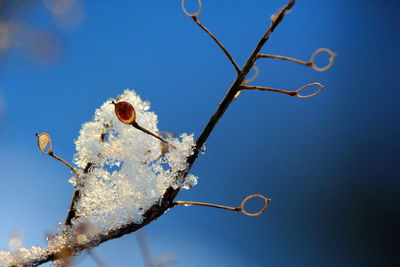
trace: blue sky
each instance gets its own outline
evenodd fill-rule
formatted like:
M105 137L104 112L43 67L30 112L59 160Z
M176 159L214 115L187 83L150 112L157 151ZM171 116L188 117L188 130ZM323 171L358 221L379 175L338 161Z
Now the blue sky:
M191 190L180 193L177 199L236 205L248 194L261 193L272 199L268 212L258 218L200 207L176 207L144 229L154 256L171 251L177 260L173 266L356 266L397 265L399 210L399 115L399 37L398 33L400 5L398 1L320 1L306 0L298 3L273 34L262 52L306 59L319 47L328 47L340 54L333 67L323 74L293 63L265 59L256 63L261 73L253 84L290 90L312 82L320 82L328 87L315 98L301 99L266 92L244 92L231 106L207 142L206 153L199 158L191 172L199 176L199 184ZM64 220L73 189L67 181L71 174L64 166L40 153L36 146L35 132L51 133L55 153L71 161L75 151L73 141L77 138L81 125L92 118L94 110L110 97L114 97L127 88L134 89L142 98L150 101L159 118L159 128L171 132L199 135L235 77L235 71L218 47L180 10L180 1L81 1L79 27L66 27L55 21L39 1L14 19L36 33L44 33L52 45L41 50L42 54L32 56L27 43L21 43L1 58L0 73L0 165L2 169L0 193L0 248L6 248L11 232L21 232L25 246L44 245L44 236ZM226 45L241 67L269 24L270 17L285 1L205 1L199 19ZM135 233L102 245L95 250L110 266L144 266ZM91 258L82 256L77 266L95 266ZM195 8L193 1L188 1L188 8Z

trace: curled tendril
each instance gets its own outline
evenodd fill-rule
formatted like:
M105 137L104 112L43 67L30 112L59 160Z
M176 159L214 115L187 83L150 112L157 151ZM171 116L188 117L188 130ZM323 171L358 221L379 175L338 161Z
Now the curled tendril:
M249 216L258 216L262 214L268 207L268 202L269 204L270 199L269 199L264 196L260 194L255 194L248 196L244 199L239 207L241 212L246 215ZM261 198L264 200L264 204L263 208L259 211L254 213L250 213L245 210L245 203L249 200L256 197Z
M52 153L52 141L50 136L46 133L39 133L41 134L35 133L38 139L38 146L41 152L48 155Z
M185 5L185 0L182 0L181 3L182 9L185 14L190 17L197 17L200 13L202 8L202 4L201 0L198 0L198 8L196 12L194 13L190 13L186 10Z
M213 204L200 202L186 201L176 201L172 204L175 206L176 205L184 205L188 206L193 205L203 206L216 208L228 210L237 212L241 212L246 215L249 216L257 216L261 215L268 207L268 203L271 200L260 194L254 194L249 196L248 196L241 202L240 206L236 207L232 207L228 206ZM254 197L262 198L264 201L264 205L262 209L257 212L253 213L247 212L244 207L246 202L252 198L256 198Z
M316 82L317 83L312 83L305 85L294 91L295 92L296 92L295 96L301 98L308 98L316 95L320 93L320 92L326 87L321 84ZM311 86L315 86L313 85L319 86L319 89L313 93L311 94L305 95L301 95L300 92L304 89Z
M321 72L322 72L328 69L333 65L334 61L335 58L338 54L327 48L320 48L316 50L312 55L309 62L311 63L311 67L315 70ZM321 52L325 52L329 54L330 56L328 64L324 67L318 67L315 63L315 58L319 53L323 53Z

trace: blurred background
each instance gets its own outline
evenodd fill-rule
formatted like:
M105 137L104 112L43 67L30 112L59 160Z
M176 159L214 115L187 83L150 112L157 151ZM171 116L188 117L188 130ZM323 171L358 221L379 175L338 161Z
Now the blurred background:
M332 68L321 73L297 64L266 58L257 62L261 74L253 84L291 90L312 82L320 82L328 87L315 98L302 99L266 92L244 92L231 106L207 142L206 153L200 156L191 172L200 177L197 187L181 192L177 199L208 202L236 206L248 195L258 192L272 199L268 211L260 217L248 217L241 214L201 207L177 207L143 229L153 260L173 257L173 266L399 266L400 183L399 64L399 1L304 0L298 3L277 29L262 51L307 60L318 47L328 47L339 54ZM181 11L180 1L111 1L57 0L13 1L1 0L0 5L0 180L0 249L8 249L11 236L18 232L26 248L35 245L46 246L45 235L54 231L66 215L73 188L67 181L72 174L56 160L39 153L34 132L47 132L52 136L55 153L71 162L75 151L74 144L82 124L91 119L95 110L106 100L117 95L127 88L136 90L142 99L149 100L159 117L159 129L175 133L191 132L198 136L235 77L235 71L216 44ZM215 1L203 0L203 9L199 19L224 43L241 67L270 23L270 16L286 3L280 0ZM136 233L103 244L93 251L109 266L145 266ZM76 266L97 266L92 258L84 253L75 260ZM196 9L196 1L186 0L189 12ZM250 209L258 209L260 202L249 203ZM317 61L323 66L326 59L322 55Z

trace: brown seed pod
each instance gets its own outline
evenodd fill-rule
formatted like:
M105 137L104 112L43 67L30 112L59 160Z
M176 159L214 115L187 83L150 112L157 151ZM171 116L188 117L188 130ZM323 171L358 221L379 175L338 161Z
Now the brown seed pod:
M112 103L115 105L115 113L117 117L122 123L130 125L141 131L154 137L167 144L174 148L176 147L170 143L169 142L169 141L161 137L142 127L136 123L136 113L134 107L129 103L124 101L118 102L113 101Z
M129 125L134 123L136 119L136 114L135 110L131 104L127 102L123 101L119 102L116 102L118 103L113 102L115 106L115 113L117 117L122 123L127 124Z

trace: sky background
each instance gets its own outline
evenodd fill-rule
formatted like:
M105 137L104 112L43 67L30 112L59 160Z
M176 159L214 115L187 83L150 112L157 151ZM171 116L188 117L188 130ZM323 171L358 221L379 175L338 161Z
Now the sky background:
M198 186L178 194L177 199L208 202L236 206L248 195L258 192L272 199L268 211L260 217L248 217L241 214L201 207L176 207L143 229L153 257L172 252L177 266L399 266L400 183L399 52L399 1L355 0L299 1L276 30L262 51L307 60L318 47L328 47L339 54L332 68L321 73L294 63L266 59L256 62L261 74L253 84L290 90L312 82L321 82L327 88L315 98L301 99L268 92L244 92L230 107L208 140L205 154L200 156L191 172L200 177ZM46 245L44 238L65 218L73 189L67 181L71 175L65 166L41 153L36 146L35 132L47 132L52 136L54 153L71 162L75 151L74 142L83 123L90 120L95 110L106 100L117 95L127 88L133 89L145 100L149 100L159 117L159 129L175 133L200 133L235 77L235 71L216 44L182 12L179 1L74 1L70 12L55 16L39 0L29 4L24 3L9 16L3 14L0 19L12 25L7 32L0 30L0 127L0 248L7 248L11 233L20 232L25 246ZM285 1L234 0L204 1L200 21L214 33L242 66L269 24L271 15L283 5ZM144 266L135 233L102 245L94 250L110 266ZM76 260L77 266L96 266L85 253ZM195 10L195 1L187 1L189 10Z

